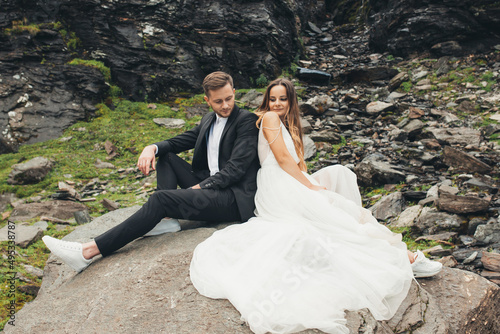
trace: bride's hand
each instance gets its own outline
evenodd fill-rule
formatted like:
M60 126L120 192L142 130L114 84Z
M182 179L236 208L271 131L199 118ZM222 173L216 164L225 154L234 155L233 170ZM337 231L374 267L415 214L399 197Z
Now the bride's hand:
M313 183L313 185L309 187L312 190L318 191L321 190L327 190L327 188L323 186L319 185L314 185Z

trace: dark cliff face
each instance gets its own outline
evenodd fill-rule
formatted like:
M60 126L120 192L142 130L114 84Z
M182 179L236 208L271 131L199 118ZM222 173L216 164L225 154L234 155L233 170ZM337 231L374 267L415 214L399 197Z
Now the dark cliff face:
M437 56L446 55L461 55L471 53L489 51L493 45L500 43L500 2L491 0L479 0L475 1L463 0L429 0L425 1L409 0L370 0L369 4L372 15L371 22L370 47L376 51L388 51L394 55L403 56L429 51Z
M200 91L201 81L206 74L216 70L225 70L232 74L240 87L249 87L262 73L271 78L281 74L282 67L286 66L303 51L299 40L300 18L306 19L316 9L312 1L216 1L196 0L176 1L168 0L85 1L65 0L53 1L47 0L42 6L39 1L18 1L25 9L21 12L32 22L60 21L82 41L77 51L82 52L89 58L102 61L111 69L114 82L131 98L138 100L164 98L176 91Z
M259 78L274 79L303 52L300 37L301 26L310 19L316 18L325 9L311 0L244 1L168 0L77 1L73 0L0 0L0 29L0 71L1 75L0 90L0 153L12 151L20 144L37 142L59 136L67 126L92 115L95 104L102 101L108 94L108 88L101 73L93 67L67 65L72 58L100 61L111 70L112 83L120 88L126 98L137 101L166 99L181 92L201 92L201 81L209 73L220 69L232 74L237 88L255 86Z

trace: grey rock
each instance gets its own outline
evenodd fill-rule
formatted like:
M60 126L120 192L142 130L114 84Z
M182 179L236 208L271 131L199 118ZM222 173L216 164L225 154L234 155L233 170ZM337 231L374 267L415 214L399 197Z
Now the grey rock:
M76 211L87 210L87 208L84 204L68 201L62 201L56 200L54 201L50 201L38 203L27 203L18 205L12 212L9 220L16 221L23 221L32 219L36 217L46 216L65 220L73 218L73 213Z
M337 144L341 142L342 141L342 137L340 134L330 130L323 130L319 131L315 131L311 133L309 135L311 139L315 142L327 142L333 144Z
M12 165L12 170L8 178L7 183L14 185L23 184L28 184L37 183L44 179L46 175L50 172L53 167L53 162L46 158L42 157L36 157L24 163L16 164Z
M408 139L408 132L397 128L395 128L389 132L389 139L392 141L404 142L405 141Z
M482 180L478 178L473 178L463 183L468 187L471 188L486 190L490 192L490 193L494 193L498 192L498 187L495 186L485 182Z
M309 134L312 130L312 125L306 120L302 118L300 119L301 123L301 126L304 134Z
M4 211L6 209L7 205L11 204L17 200L17 197L12 193L3 193L5 194L0 194L0 211Z
M420 215L417 220L415 225L418 229L426 234L436 234L445 231L457 231L461 228L462 220L459 216L449 214L444 212L440 212L434 209L428 207L424 207Z
M460 150L449 146L445 146L443 152L443 162L447 165L453 167L455 170L470 173L478 172L479 173L487 173L491 171L491 166L483 162L471 155L464 152Z
M391 226L398 227L409 227L414 225L422 210L422 206L418 205L414 205L405 209L399 216L396 220L393 220L390 224Z
M29 274L30 274L39 278L42 278L43 276L43 270L39 268L29 265L24 264L23 266Z
M181 119L165 118L155 118L154 117L153 122L166 128L173 129L177 128L181 128L185 125L185 121Z
M388 195L384 196L376 203L371 207L369 209L377 220L386 221L387 219L396 217L400 215L403 211L405 207L405 201L403 196L401 192L395 192Z
M463 146L472 145L479 146L481 139L481 134L479 130L475 130L470 128L463 127L459 128L442 128L428 127L426 130L433 135L436 140L442 145L444 144L453 145L459 145Z
M334 101L333 100L330 96L322 94L323 95L318 95L306 101L304 106L302 103L301 107L303 110L309 110L308 114L319 115L323 114L324 112L334 105ZM305 104L306 106L307 104L307 109L306 108Z
M98 158L97 157L96 162L94 165L95 167L101 169L105 169L110 168L108 169L113 169L117 168L112 164L107 162L104 162Z
M413 138L419 134L421 134L420 133L424 127L424 123L420 120L416 119L413 119L406 125L401 129L408 133L409 138Z
M314 83L320 85L328 85L332 77L332 75L326 72L318 70L316 70L305 68L298 67L296 75L299 79L310 83Z
M393 103L399 99L402 99L400 98L404 97L408 95L405 93L395 92L391 92L388 96L385 101L389 103Z
M370 102L366 107L366 112L370 114L376 114L380 113L384 111L392 110L394 106L394 104L380 101L373 101L375 102Z
M0 229L0 241L5 241L14 240L16 245L22 248L26 248L33 243L41 239L43 235L43 231L41 228L34 226L29 226L18 224L9 224ZM8 228L13 226L16 228Z
M75 220L77 223L78 224L85 224L91 222L92 218L91 218L88 210L82 210L80 211L76 211L73 213Z
M415 82L416 82L425 77L429 74L429 72L425 70L417 72L412 76L412 81Z
M311 158L316 156L317 149L316 146L314 142L309 136L305 135L304 135L303 139L304 147L304 159L307 160Z
M364 159L356 166L354 170L358 177L358 180L361 184L369 186L371 185L396 184L406 179L406 175L403 173L397 170L390 164L384 161L385 157L380 154L371 154Z
M38 227L44 231L46 231L48 228L48 222L44 221L39 221L35 223L31 226Z
M444 211L461 214L470 213L483 212L487 210L490 204L490 200L487 200L479 197L473 196L460 196L454 195L447 193L440 193L438 203L439 208Z
M448 185L444 184L443 183L440 187L439 185L439 193L446 193L450 194L455 195L460 191L457 187L452 187Z
M389 90L392 91L400 87L400 85L404 82L409 80L409 77L407 72L400 72L390 80L389 85Z
M251 89L244 95L240 98L240 102L245 103L245 105L249 107L250 108L256 108L260 106L264 98L264 97L263 93L259 92L254 89Z
M486 244L496 243L500 242L500 223L492 221L487 224L478 225L474 234L474 238L479 241Z

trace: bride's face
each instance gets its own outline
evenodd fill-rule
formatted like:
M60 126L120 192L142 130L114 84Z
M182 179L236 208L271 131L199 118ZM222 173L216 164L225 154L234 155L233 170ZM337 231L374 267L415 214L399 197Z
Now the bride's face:
M278 85L271 88L269 98L269 110L276 112L281 119L286 115L289 109L289 103L285 87L280 85Z

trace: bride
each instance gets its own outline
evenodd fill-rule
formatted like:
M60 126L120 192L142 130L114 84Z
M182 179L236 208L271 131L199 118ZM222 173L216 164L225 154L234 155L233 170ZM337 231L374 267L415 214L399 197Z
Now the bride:
M233 225L216 232L195 249L190 269L190 277L195 287L201 294L211 298L226 298L233 304L254 333L291 333L310 328L316 328L328 333L348 333L343 311L367 308L377 320L390 319L406 296L413 277L431 277L441 271L441 264L429 260L419 251L415 254L407 250L399 234L395 234L377 222L368 210L362 207L355 174L343 166L330 166L311 175L307 174L303 154L302 134L297 97L293 84L285 79L277 79L268 86L261 106L257 111L259 119L256 125L260 128L258 150L261 167L257 176L256 216L243 224Z

